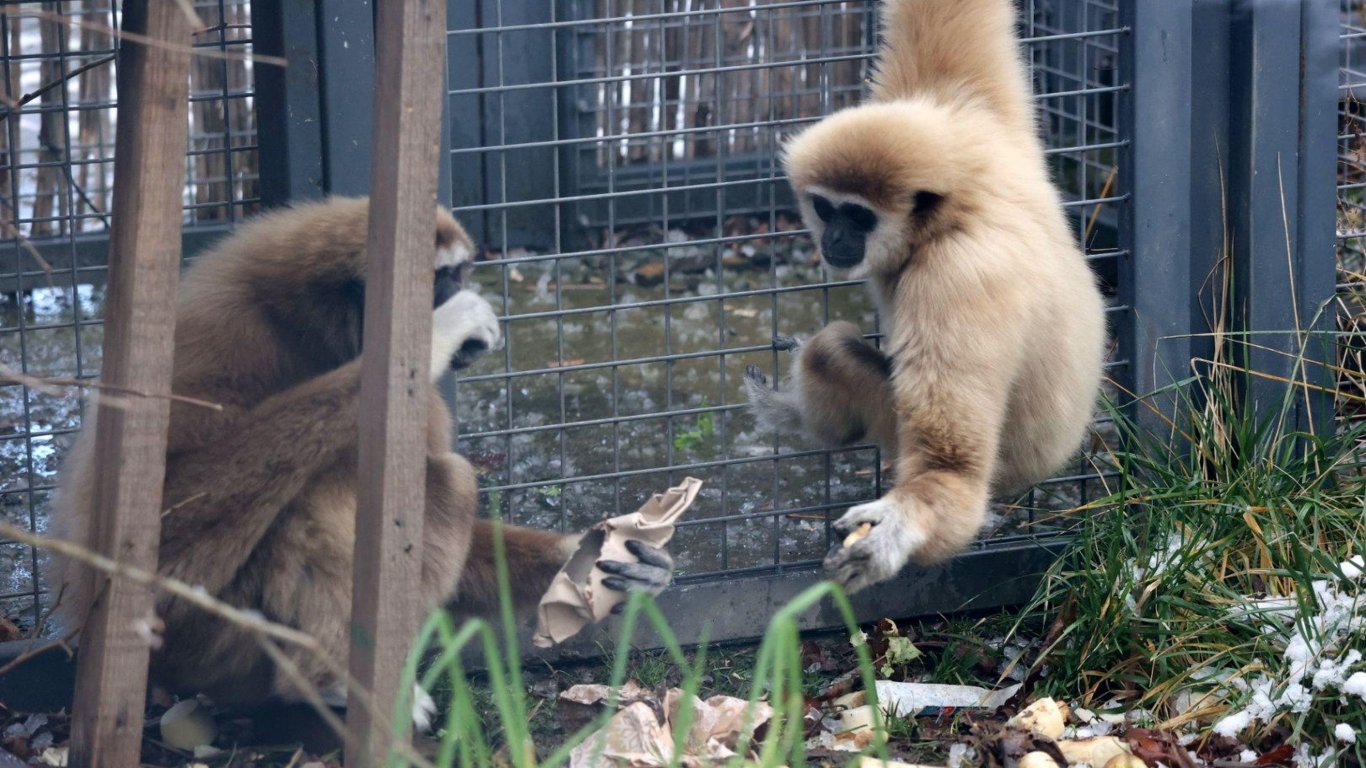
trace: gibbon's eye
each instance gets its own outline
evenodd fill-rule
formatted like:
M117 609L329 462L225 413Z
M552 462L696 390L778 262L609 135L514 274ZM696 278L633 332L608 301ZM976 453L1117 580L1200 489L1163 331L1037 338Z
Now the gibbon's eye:
M877 216L873 211L861 205L847 203L839 207L839 213L850 222L853 227L859 231L868 232L876 228L877 222Z
M916 193L914 198L913 215L922 216L930 213L936 209L944 199L943 195L927 191L921 191Z
M468 263L457 266L443 266L437 269L435 274L433 308L439 307L461 290L468 275Z
M828 222L835 213L835 208L828 200L821 196L813 194L811 198L815 211L822 222Z

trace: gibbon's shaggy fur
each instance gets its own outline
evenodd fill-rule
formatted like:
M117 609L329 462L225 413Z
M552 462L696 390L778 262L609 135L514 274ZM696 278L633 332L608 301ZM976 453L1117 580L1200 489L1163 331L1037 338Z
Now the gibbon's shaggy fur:
M195 262L180 282L172 392L223 405L222 413L177 401L171 407L158 573L205 588L209 594L310 634L345 668L351 604L362 323L368 218L368 200L337 198L259 217ZM466 460L451 452L451 415L435 387L428 386L427 479L421 594L432 607L444 603L460 614L490 614L498 601L491 524L477 518L476 477ZM155 681L178 693L205 693L221 704L251 704L270 699L296 700L299 696L248 634L193 606L163 594L155 605L165 627L162 644L152 654ZM464 285L475 247L450 213L438 207L435 217L432 380L501 341L498 319L490 304ZM518 605L535 605L579 538L506 525L504 531L513 595ZM63 538L88 543L93 485L93 430L84 430L66 461L53 520ZM602 563L619 589L663 589L673 568L665 552L639 547L640 563ZM77 628L88 613L97 579L89 570L63 564L61 621ZM344 695L324 666L303 651L285 649L309 680L334 700Z
M851 323L832 323L801 347L789 385L775 392L756 368L747 377L747 391L761 421L777 428L801 429L828 445L843 445L868 437L895 457L895 486L883 498L852 508L834 524L841 536L867 522L873 526L868 536L850 546L833 548L824 565L850 591L894 577L910 559L931 564L955 555L977 536L993 494L1015 492L1051 475L1078 447L1092 415L1102 373L1106 330L1102 295L1069 226L1049 174L1033 114L1030 84L1015 34L1011 0L887 0L882 6L884 36L869 102L823 118L786 145L783 161L806 221L828 264L867 277L884 323L882 351L868 344Z

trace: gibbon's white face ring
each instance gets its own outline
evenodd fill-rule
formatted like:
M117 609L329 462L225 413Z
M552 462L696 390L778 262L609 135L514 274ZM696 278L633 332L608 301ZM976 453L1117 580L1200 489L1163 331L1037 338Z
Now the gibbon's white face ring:
M474 290L465 289L455 293L452 297L435 309L433 318L430 378L433 383L439 379L465 345L476 341L489 351L501 348L503 339L497 314L490 304Z
M811 236L818 248L824 234L825 224L815 210L812 200L812 195L818 195L837 207L846 204L853 204L871 211L877 216L878 222L874 229L867 233L864 258L852 267L844 268L831 264L822 251L822 263L826 268L850 279L863 279L869 274L870 255L877 251L886 230L882 214L865 198L856 194L837 192L816 184L812 184L802 190L799 196L799 203L805 220L811 232Z
M437 248L436 267L456 267L471 261L473 256L471 250L465 242L457 242L449 246Z

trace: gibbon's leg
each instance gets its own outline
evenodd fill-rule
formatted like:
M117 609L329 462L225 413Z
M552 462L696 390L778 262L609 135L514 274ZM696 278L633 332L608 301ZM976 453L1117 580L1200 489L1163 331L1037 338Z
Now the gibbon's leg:
M343 451L354 450L357 438L360 358L265 400L236 421L220 440L186 453L169 455L162 504L168 511L162 518L160 573L201 586L213 595L232 579L282 509L306 487L316 471L336 461Z
M898 413L897 431L901 451L896 461L896 485L880 499L853 507L833 524L839 538L824 561L828 573L851 592L894 577L911 558L923 564L934 564L954 555L974 540L986 518L1006 410L1006 393L1015 370L1019 346L1003 338L976 348L981 357L969 353L971 343L937 348L914 366L899 371L893 387ZM865 523L872 525L868 535L845 548L842 539Z
M891 359L864 340L858 328L851 323L839 321L829 324L801 346L786 390L771 389L761 371L755 366L748 367L745 384L750 403L760 424L777 431L803 431L826 446L844 446L869 438L891 455L896 453L896 421L891 386Z
M553 578L577 548L581 535L565 535L513 525L502 526L513 604L518 609L534 607L549 588ZM454 598L447 607L460 616L496 616L499 606L493 523L482 519L475 522L471 548ZM639 541L628 541L626 546L639 562L598 561L602 570L612 575L603 581L608 588L624 592L643 591L658 594L672 582L673 562L666 550L648 546Z

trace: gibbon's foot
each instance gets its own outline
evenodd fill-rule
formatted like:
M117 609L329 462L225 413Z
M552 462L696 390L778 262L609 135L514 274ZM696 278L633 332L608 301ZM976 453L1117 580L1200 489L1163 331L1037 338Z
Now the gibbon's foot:
M744 385L751 409L760 427L768 431L783 432L796 432L802 429L802 415L801 410L790 394L782 392L770 386L767 378L760 368L754 365L747 365Z
M790 336L774 335L772 343L774 351L793 351L799 349L801 345L800 339Z
M657 596L672 583L674 563L666 549L653 547L639 540L630 540L625 543L627 550L637 558L638 562L626 562L607 560L597 561L597 567L611 575L603 580L603 584L610 589L627 593L641 591ZM625 607L625 603L620 603L612 609L612 613L619 614Z
M853 507L832 525L838 539L825 558L824 567L828 575L851 594L864 588L896 576L928 538L914 521L906 502L897 502L887 497ZM865 522L873 526L866 536L847 547L843 546L844 538Z
M486 300L472 290L461 290L436 309L433 318L433 336L431 368L433 382L448 368L457 370L467 366L483 351L501 348L502 336L497 314Z
M436 704L428 692L418 683L414 681L413 686L412 719L414 727L423 734L431 732L432 719L436 713ZM347 690L340 682L318 690L321 700L328 706L334 709L345 710L347 706Z
M432 729L432 721L437 711L436 704L428 692L415 682L413 693L412 717L415 728L421 733L430 733Z

